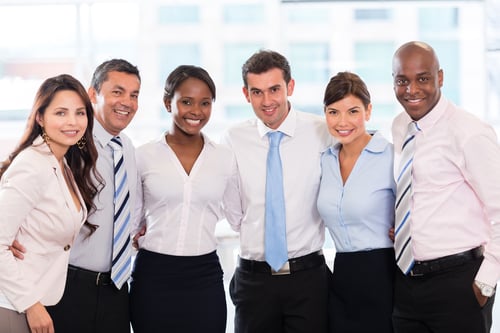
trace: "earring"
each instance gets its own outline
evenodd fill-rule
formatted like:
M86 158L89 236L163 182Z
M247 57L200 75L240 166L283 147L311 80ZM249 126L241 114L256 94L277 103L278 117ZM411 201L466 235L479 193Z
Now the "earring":
M42 135L41 135L43 139L45 142L46 143L48 144L49 140L50 142L50 137L48 135L45 131L43 127L42 128Z
M82 138L76 142L77 146L80 150L83 150L87 142L85 137L82 136Z

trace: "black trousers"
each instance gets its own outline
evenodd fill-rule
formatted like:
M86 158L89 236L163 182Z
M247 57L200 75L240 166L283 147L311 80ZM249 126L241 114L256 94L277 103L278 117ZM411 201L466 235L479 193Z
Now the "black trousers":
M483 259L479 258L451 268L417 277L406 276L398 269L396 274L395 285L395 306L393 316L393 320L396 333L489 333L492 323L492 312L494 297L490 298L484 307L480 308L473 291L473 281Z
M132 274L130 297L131 305L131 319L134 333L172 332L187 333L224 333L226 329L227 311L223 281L223 274L218 257L215 251L205 255L195 256L174 256L157 253L141 249L136 257Z
M348 253L336 253L333 275L331 282L329 308L331 333L365 333L369 332L384 333L393 333L392 323L394 276L396 266L393 248Z
M130 329L128 285L125 283L123 287L119 290L111 283L101 283L97 286L95 280L91 279L85 274L81 274L69 269L64 293L60 302L54 306L46 307L53 320L55 328L55 332L60 333L129 333Z
M324 264L317 267L293 273L289 275L274 275L263 273L245 271L238 267L235 272L230 284L230 294L235 307L235 333L283 333L287 332L302 333L322 333L327 332L328 281L331 273L327 266Z

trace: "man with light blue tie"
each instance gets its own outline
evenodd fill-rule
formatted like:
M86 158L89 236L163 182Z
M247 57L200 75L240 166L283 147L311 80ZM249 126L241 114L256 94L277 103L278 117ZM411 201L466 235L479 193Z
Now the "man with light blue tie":
M415 41L404 44L395 53L393 59L393 83L396 97L405 110L395 118L392 129L395 154L395 176L397 183L395 233L395 250L398 267L395 283L393 321L395 333L423 333L490 332L495 289L500 273L500 148L496 134L491 127L457 106L443 96L441 90L444 80L444 72L440 67L437 55L431 46L422 42Z
M235 333L296 332L327 332L327 282L330 273L321 250L323 246L325 228L316 207L320 176L320 155L332 141L322 117L297 111L293 108L288 100L295 88L287 58L274 51L261 50L250 57L243 66L242 73L244 83L243 92L247 100L251 104L257 119L248 120L229 129L223 140L235 152L240 176L240 197L233 199L241 202L242 212L228 212L227 218L233 229L240 232L240 254L238 265L230 285L230 294L235 307Z

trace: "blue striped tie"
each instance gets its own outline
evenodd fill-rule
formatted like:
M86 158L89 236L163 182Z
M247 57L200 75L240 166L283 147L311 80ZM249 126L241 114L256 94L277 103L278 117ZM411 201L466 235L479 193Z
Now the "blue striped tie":
M129 197L129 191L127 183L127 175L124 164L122 143L120 137L115 137L110 140L109 144L113 150L114 170L114 227L113 248L112 261L111 278L119 290L126 281L127 281L130 275L130 268L131 246L129 229L128 225L130 220Z
M286 238L286 225L282 167L280 156L279 147L280 142L283 136L282 132L277 131L268 133L269 139L269 149L267 159L265 210L265 258L269 265L276 271L280 269L288 259L287 243Z
M406 138L403 144L402 149L399 172L397 180L397 191L395 209L395 245L396 261L401 270L404 274L408 274L414 265L414 258L412 252L410 226L410 214L412 191L412 171L413 157L415 149L415 135L419 129L416 122L411 122L408 126L408 130Z

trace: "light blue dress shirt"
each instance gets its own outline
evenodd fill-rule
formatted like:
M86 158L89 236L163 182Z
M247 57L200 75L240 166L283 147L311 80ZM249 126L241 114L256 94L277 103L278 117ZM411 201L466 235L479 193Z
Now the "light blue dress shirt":
M321 160L322 174L317 205L321 216L327 226L335 245L337 252L352 252L394 247L388 236L389 229L394 226L394 207L396 186L393 175L393 146L379 132L375 132L369 142L360 155L348 178L344 184L340 173L339 156L340 143L336 144L322 153Z

